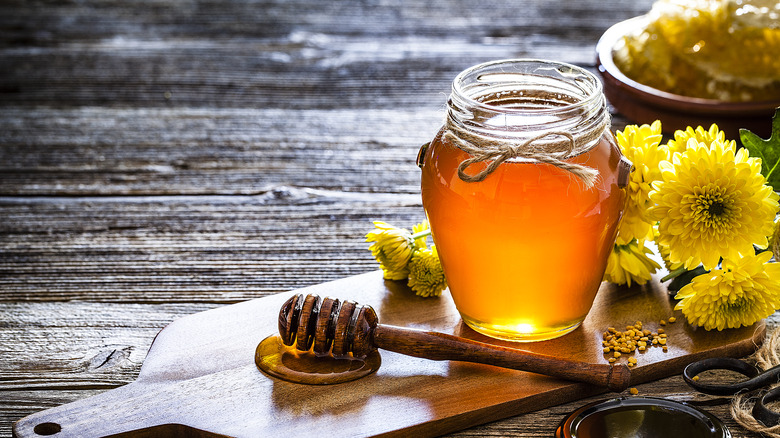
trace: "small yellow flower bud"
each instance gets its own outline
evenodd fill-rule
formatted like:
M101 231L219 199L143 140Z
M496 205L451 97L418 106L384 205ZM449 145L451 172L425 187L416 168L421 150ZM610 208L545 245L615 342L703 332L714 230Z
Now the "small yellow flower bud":
M409 274L408 285L416 294L424 297L435 296L439 296L447 286L446 280L444 274L438 255L436 246L434 245L429 248L419 249L414 252L409 263Z
M366 235L366 242L373 242L369 248L372 254L379 263L384 273L384 278L390 280L403 280L407 278L409 271L407 266L412 256L414 248L414 241L410 232L405 229L401 229L380 221L374 221L375 229Z

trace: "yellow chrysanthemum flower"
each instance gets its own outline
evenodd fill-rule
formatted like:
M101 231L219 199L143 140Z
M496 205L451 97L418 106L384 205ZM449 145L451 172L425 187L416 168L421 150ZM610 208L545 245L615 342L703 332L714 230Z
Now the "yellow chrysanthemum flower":
M412 231L413 236L414 240L414 244L416 249L427 248L427 236L430 235L430 229L428 220L426 218L423 222L413 226Z
M657 248L666 268L669 272L673 272L680 268L681 268L685 265L680 262L675 263L671 262L670 257L670 252L667 246L660 243L656 242Z
M626 245L615 245L607 263L607 267L604 276L604 280L614 284L631 286L632 282L638 284L642 285L651 279L652 274L656 272L660 265L647 256L653 253L651 249L645 247L644 243L635 239Z
M724 132L720 131L716 124L712 124L708 130L704 130L703 126L698 126L695 130L689 125L686 130L677 130L674 134L674 139L669 140L667 144L670 152L684 152L687 146L689 139L695 139L699 142L709 145L714 141L722 142L726 142ZM730 141L728 145L736 150L736 142Z
M659 244L669 248L669 260L673 263L683 263L686 268L692 268L701 264L708 270L716 267L720 257L734 259L754 252L753 244L766 247L774 218L778 209L778 195L767 185L764 177L760 173L761 161L748 156L748 150L742 149L736 152L724 142L715 141L709 146L694 139L690 139L685 152L672 155L672 162L661 162L663 181L654 183L649 196L653 204L649 210L651 217L659 221Z
M436 246L432 245L430 248L420 249L414 252L409 265L409 275L408 286L418 295L425 297L436 296L440 295L447 285L444 273L437 252Z
M409 274L408 264L414 251L414 240L410 232L405 229L401 229L380 221L374 221L375 229L370 232L366 235L366 242L374 242L369 248L383 271L384 278L390 280L401 280L406 279Z
M706 330L748 326L774 313L780 306L780 263L769 263L771 253L763 252L757 255L751 255L732 261L724 258L721 268L696 277L679 291L675 298L682 300L675 305L675 310L681 310L690 324L701 326Z
M647 240L652 239L652 219L646 214L649 206L649 193L652 189L651 183L661 179L659 163L669 159L668 146L660 144L662 138L660 121L657 120L650 125L645 124L640 126L632 125L627 125L623 131L616 131L616 139L623 153L634 165L626 191L628 199L619 228L617 244L625 245L635 239L640 240Z
M658 228L656 225L654 228L654 237L656 245L658 252L662 259L666 268L670 273L682 267L684 265L680 262L676 263L672 263L670 260L670 253L668 247L659 242L659 235Z

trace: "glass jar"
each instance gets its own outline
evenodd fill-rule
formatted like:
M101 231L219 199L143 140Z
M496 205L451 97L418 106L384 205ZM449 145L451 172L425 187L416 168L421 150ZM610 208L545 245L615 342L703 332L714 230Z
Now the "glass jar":
M598 291L617 232L626 197L624 190L632 164L622 156L610 130L609 115L599 79L584 69L564 63L523 59L490 62L467 69L454 79L445 124L431 143L421 149L418 162L422 170L422 200L454 303L466 324L482 334L505 340L528 341L551 339L574 330L584 320Z

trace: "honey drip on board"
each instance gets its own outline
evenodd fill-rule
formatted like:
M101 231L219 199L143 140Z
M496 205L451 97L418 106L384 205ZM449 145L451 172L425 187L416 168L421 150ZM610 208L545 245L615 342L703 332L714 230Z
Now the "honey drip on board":
M374 350L363 359L351 357L337 359L330 355L318 356L311 350L303 352L298 350L293 346L284 346L279 335L272 335L260 342L255 353L255 363L260 370L269 375L289 382L313 385L327 385L347 382L361 378L373 373L381 366L381 357L378 351Z

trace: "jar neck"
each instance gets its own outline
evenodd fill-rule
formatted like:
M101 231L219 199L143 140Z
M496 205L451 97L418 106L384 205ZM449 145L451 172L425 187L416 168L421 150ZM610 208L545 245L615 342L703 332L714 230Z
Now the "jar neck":
M467 69L455 78L448 104L447 123L455 130L494 139L521 143L530 138L535 138L544 133L567 133L577 139L576 155L592 148L609 125L609 115L601 83L593 74L577 66L550 61L521 59L489 62ZM534 143L561 142L553 134Z

